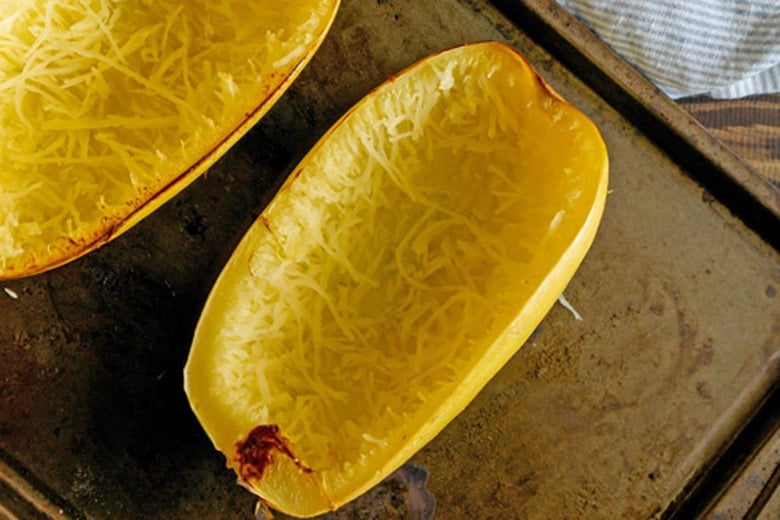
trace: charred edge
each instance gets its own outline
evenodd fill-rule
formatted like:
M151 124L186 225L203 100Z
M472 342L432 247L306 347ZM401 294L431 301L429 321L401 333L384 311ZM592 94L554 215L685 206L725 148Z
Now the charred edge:
M556 91L553 88L536 70L532 68L531 71L533 77L537 84L545 93L556 101L566 105L570 105L570 103L566 100Z
M236 453L234 459L239 465L239 476L246 482L256 482L261 480L267 467L273 462L272 452L277 451L290 458L297 467L304 473L311 473L313 470L305 465L293 454L291 444L288 439L282 436L278 425L259 425L250 432L245 440L236 443Z
M237 133L244 133L269 110L293 80L303 69L312 56L313 52L307 52L291 68L283 72L277 71L271 72L266 79L282 78L273 87L264 92L264 98L250 111L245 111L241 121L197 160L164 185L149 194L144 194L128 204L131 210L108 226L93 239L76 242L69 238L73 250L45 264L28 266L17 271L10 270L6 275L0 276L0 280L19 278L35 275L64 265L108 243L122 231L143 210L157 203L160 198L169 197L169 193L179 191L178 186L185 182L206 164L213 164L221 153L225 153L227 148L236 137Z
M61 236L56 240L63 240L70 246L55 247L58 254L40 258L32 252L27 260L19 263L7 262L4 269L0 270L0 281L18 279L41 274L69 263L99 248L110 240L116 233L118 225L110 223L103 227L107 230L94 233L94 238L84 238L77 240L68 236Z
M258 216L259 220L268 231L273 234L273 231L270 225L270 223L266 215L262 214L259 217Z
M244 111L242 120L238 123L199 158L175 177L158 189L147 195L143 195L137 199L141 203L137 204L105 233L95 241L87 245L87 247L99 247L108 242L141 211L154 204L163 197L168 197L170 193L179 191L178 186L194 175L206 165L212 164L232 146L231 142L236 139L237 134L243 134L247 131L267 112L293 80L293 78L301 72L312 54L308 52L290 68L284 71L273 71L263 78L268 82L279 79L272 88L263 91L263 99L259 101L252 111ZM205 168L201 173L206 174Z
M290 190L292 186L299 178L302 174L304 169L303 167L299 167L292 173L282 185L279 191L284 192Z

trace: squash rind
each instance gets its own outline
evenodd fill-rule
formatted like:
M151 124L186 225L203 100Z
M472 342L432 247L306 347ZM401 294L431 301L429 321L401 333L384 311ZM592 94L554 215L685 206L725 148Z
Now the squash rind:
M310 471L304 471L290 456L273 456L261 479L243 483L270 506L291 515L309 517L336 508L362 494L410 458L465 407L526 340L557 299L583 259L595 235L605 203L608 163L605 145L593 123L554 92L517 51L502 43L481 41L431 55L379 87L350 109L309 152L238 246L216 282L199 321L185 372L185 387L193 409L215 445L238 473L241 469L232 458L237 443L258 424L274 424L289 442L290 450ZM319 399L336 419L326 424L328 415L306 405ZM404 164L386 159L396 145L403 149ZM419 312L415 298L429 296L429 309ZM288 312L291 321L277 324L272 313ZM477 143L506 153L468 150ZM336 266L325 276L316 270L329 261ZM338 381L360 373L343 386Z
M339 6L339 0L312 0L290 3L225 0L218 2L142 1L118 4L113 0L94 5L68 0L53 3L8 1L0 9L0 47L5 55L0 72L0 117L4 129L0 151L0 279L20 278L48 270L76 259L127 231L198 178L266 113L307 64L327 34Z

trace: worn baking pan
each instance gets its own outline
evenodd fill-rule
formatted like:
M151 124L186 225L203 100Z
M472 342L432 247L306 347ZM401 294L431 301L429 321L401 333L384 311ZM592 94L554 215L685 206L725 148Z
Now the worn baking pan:
M587 78L589 86L643 132L654 140L700 184L708 190L765 240L776 248L780 247L780 235L777 231L780 217L780 190L766 177L760 174L699 124L695 119L686 115L675 102L666 96L553 0L492 0L510 20L523 25L523 30L578 77Z
M436 499L436 518L646 518L700 511L738 494L739 469L765 455L772 438L780 349L780 257L770 243L772 208L747 186L735 203L728 186L743 186L741 164L656 91L616 81L613 73L627 70L623 62L612 62L607 75L593 41L582 47L583 28L547 2L503 3L504 14L487 1L463 0L369 2L345 0L328 38L310 64L276 107L202 178L119 239L69 265L41 275L0 284L0 325L0 515L23 518L252 518L256 500L239 486L192 416L182 390L181 372L197 317L213 281L240 237L310 146L345 110L381 81L432 52L467 41L498 39L519 49L554 88L594 120L605 137L610 156L611 191L598 237L565 295L584 318L580 322L564 307L555 307L532 338L459 417L412 460L428 472L427 488ZM374 501L389 519L398 500ZM755 504L778 507L766 487ZM360 518L361 508L346 506L342 518Z

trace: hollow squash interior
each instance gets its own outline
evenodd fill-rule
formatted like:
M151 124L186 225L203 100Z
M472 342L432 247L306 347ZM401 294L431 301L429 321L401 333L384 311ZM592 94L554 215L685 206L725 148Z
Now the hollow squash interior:
M267 111L311 57L331 25L339 0L309 0L277 3L266 0L133 0L4 0L0 5L0 241L0 279L18 277L46 270L78 257L128 229L194 180Z
M555 302L586 253L601 217L607 185L607 154L594 123L554 93L515 50L503 44L489 42L467 45L432 55L384 84L352 108L305 157L239 245L213 288L198 325L184 377L191 405L209 435L244 482L270 506L295 516L311 516L337 507L363 493L403 463L455 417L520 346Z

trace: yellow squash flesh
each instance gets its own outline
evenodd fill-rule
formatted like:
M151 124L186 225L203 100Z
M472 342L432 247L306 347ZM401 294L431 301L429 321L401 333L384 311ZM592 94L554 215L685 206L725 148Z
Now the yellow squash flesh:
M53 0L2 0L0 14L0 279L20 277L53 268L84 254L124 232L194 181L266 112L302 70L324 38L337 11L339 0L306 0L287 2L260 0Z
M362 494L410 458L464 408L525 341L557 299L582 260L595 235L605 202L608 163L605 146L594 123L556 94L515 50L501 43L487 42L462 46L430 56L378 88L352 108L310 151L238 246L216 282L199 321L184 374L189 402L207 433L244 484L272 508L305 518L336 508Z

